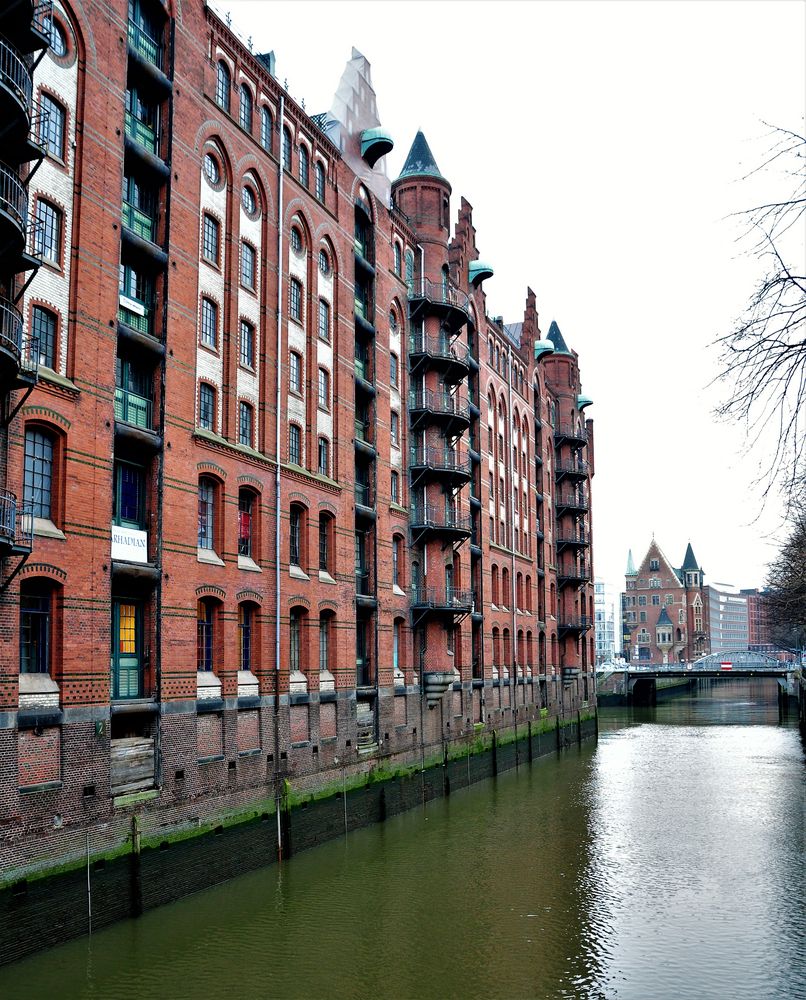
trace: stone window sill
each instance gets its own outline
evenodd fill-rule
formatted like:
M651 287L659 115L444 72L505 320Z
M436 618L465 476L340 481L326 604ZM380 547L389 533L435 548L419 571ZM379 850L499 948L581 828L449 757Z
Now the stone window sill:
M205 564L223 566L225 565L224 561L211 549L197 548L197 561Z
M45 537L63 540L65 539L65 535L50 519L35 517L33 523L34 535L40 537Z

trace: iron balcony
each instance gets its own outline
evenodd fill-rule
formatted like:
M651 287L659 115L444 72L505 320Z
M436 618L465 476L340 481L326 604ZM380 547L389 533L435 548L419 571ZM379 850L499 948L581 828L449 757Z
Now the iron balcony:
M568 425L566 426L557 426L554 430L554 436L555 444L559 444L563 442L569 442L574 444L583 445L588 444L588 434L586 429Z
M590 546L590 540L585 532L572 532L568 534L561 534L555 537L555 542L558 552L567 547L572 548L580 548Z
M577 568L559 569L557 576L558 584L560 588L570 585L579 585L590 582L591 578L590 571L584 567Z
M33 543L33 511L31 507L19 502L15 494L7 491L0 491L0 553L6 555L10 553L21 554L31 551Z
M423 534L444 534L455 538L470 537L472 530L472 522L470 516L461 515L437 505L415 505L411 507L410 522L413 535L421 542Z
M430 367L444 372L446 379L451 382L457 382L468 375L470 367L470 350L467 344L445 336L434 337L421 333L413 333L409 339L409 359L413 371L426 367Z
M470 456L455 452L451 449L432 446L419 447L414 445L410 450L409 465L412 474L418 478L427 477L455 483L468 481L471 477L472 471Z
M558 622L558 629L561 633L566 632L584 632L593 627L594 622L590 617L584 616L577 616L579 617L560 618Z
M581 461L564 464L555 466L556 479L559 481L565 477L583 479L587 478L589 473L589 466L587 462Z
M467 399L450 393L438 392L428 389L410 391L408 400L409 410L413 417L426 415L441 423L466 427L470 425L470 417Z
M559 491L554 499L555 507L559 510L571 510L585 512L589 511L589 502L587 498L583 496L581 497L571 491Z
M4 144L9 159L18 160L8 149L9 140L16 146L25 139L30 129L32 107L33 85L31 69L14 46L0 35L0 118L4 123Z
M453 333L466 324L470 317L470 308L469 299L466 293L448 281L436 282L424 277L420 282L414 281L407 292L411 305L411 318L415 320L424 313L439 316Z
M472 611L473 605L473 591L450 588L436 588L424 587L413 587L411 591L411 605L413 610L422 611L430 611L441 614L454 615L466 614Z
M24 250L26 243L28 220L28 201L26 189L17 172L5 163L0 162L0 264L11 266L12 270L22 270L22 263L18 259Z

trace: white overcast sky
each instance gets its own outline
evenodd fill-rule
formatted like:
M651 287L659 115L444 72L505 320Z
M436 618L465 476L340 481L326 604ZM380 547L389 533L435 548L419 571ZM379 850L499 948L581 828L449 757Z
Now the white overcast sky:
M718 366L711 344L742 311L761 269L736 243L741 227L730 215L768 196L757 180L741 180L762 158L771 141L765 122L802 132L806 110L806 5L798 0L691 2L434 2L216 1L216 10L232 12L232 27L258 51L275 50L277 76L310 113L327 111L353 45L369 59L381 122L397 142L386 163L391 178L398 174L418 127L423 129L441 171L452 182L454 219L461 195L471 202L480 255L496 269L486 286L488 314L521 321L527 285L535 289L543 332L555 318L568 344L579 352L584 392L593 398L596 441L594 500L594 570L620 591L629 546L638 561L654 536L674 565L680 565L689 539L710 581L760 586L780 523L780 505L773 501L760 515L760 490L753 486L763 454L745 449L743 429L715 422L712 415L720 391L707 387Z

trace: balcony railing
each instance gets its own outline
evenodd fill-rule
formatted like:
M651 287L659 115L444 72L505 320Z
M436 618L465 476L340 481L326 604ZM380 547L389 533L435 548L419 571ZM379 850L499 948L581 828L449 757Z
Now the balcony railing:
M584 477L588 475L589 469L588 463L583 461L568 463L558 464L555 469L557 476L568 475Z
M565 617L561 615L558 624L560 629L578 631L582 631L587 629L593 627L594 622L592 618L585 616L569 617Z
M575 532L577 533L562 534L557 536L555 540L557 545L585 545L589 544L589 538L587 537L585 532Z
M354 422L355 439L368 444L372 444L371 431L371 426L369 422L365 422L357 419Z
M20 312L11 302L4 298L0 298L0 347L14 357L18 365L21 359L22 345L23 316Z
M146 303L121 294L118 315L119 321L138 332L146 334L153 334L153 308Z
M354 359L355 369L355 374L361 379L368 382L372 382L370 364L368 360L357 357Z
M158 139L156 131L147 124L134 116L131 112L126 111L125 116L125 134L149 152L158 156Z
M369 655L357 655L356 660L356 687L367 687L372 686L372 667Z
M32 508L19 502L15 494L0 490L0 546L7 547L14 547L30 550L33 542L33 517Z
M373 597L374 595L369 571L361 568L356 568L355 573L355 580L356 594L362 596Z
M157 226L156 219L134 206L128 202L124 201L122 216L124 225L138 236L151 242L155 242L156 238L156 230Z
M151 400L118 387L115 391L115 398L114 409L115 419L145 429L153 429L152 416L153 405Z
M469 419L469 413L467 399L450 393L438 392L428 389L414 390L409 393L409 408L413 410L427 410L435 413L453 415Z
M35 29L43 35L50 36L53 7L53 0L35 0L33 7L33 25Z
M409 354L425 354L432 357L447 359L467 365L470 354L468 345L458 340L452 340L447 337L435 337L426 335L422 333L415 333L409 337Z
M374 321L374 311L370 303L358 298L354 298L354 307L355 315L368 324L373 325Z
M162 45L148 34L141 26L129 20L128 27L128 40L130 47L148 61L161 70L163 66L163 54Z
M355 503L366 508L372 508L374 503L371 485L357 483L355 486Z
M31 69L26 64L13 46L0 37L0 83L14 93L26 110L30 111L33 89Z
M465 532L469 535L472 531L472 518L468 515L462 515L437 505L413 505L410 514L410 522L413 528L428 528L452 530Z
M579 428L572 425L561 425L554 428L554 436L555 440L563 439L583 442L587 442L588 438L587 430L584 428Z
M419 467L426 467L436 470L441 470L471 475L471 464L469 456L446 449L430 446L423 447L413 446L410 450L410 466Z
M469 313L469 299L465 292L449 282L438 282L425 278L421 282L415 281L409 289L408 296L412 298L426 299L431 302L444 304L453 306L461 310L465 313Z
M420 608L449 609L458 612L469 612L473 606L473 596L471 590L460 590L453 588L437 588L421 586L411 588L411 600L412 606Z
M27 228L28 206L26 190L16 171L0 161L0 210L10 216L23 232Z
M565 507L574 508L580 510L587 511L589 507L589 503L586 497L577 495L569 491L560 491L555 497L555 505L558 507Z

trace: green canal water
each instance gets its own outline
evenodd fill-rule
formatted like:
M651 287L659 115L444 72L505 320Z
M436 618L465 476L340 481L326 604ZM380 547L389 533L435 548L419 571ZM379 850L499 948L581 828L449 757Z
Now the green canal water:
M778 724L774 687L732 681L693 698L678 698L641 714L615 709L600 712L600 741L523 767L296 857L284 866L265 869L0 970L1 1000L68 1000L318 998L609 998L644 1000L776 1000L806 997L806 873L804 869L804 754L796 727Z

